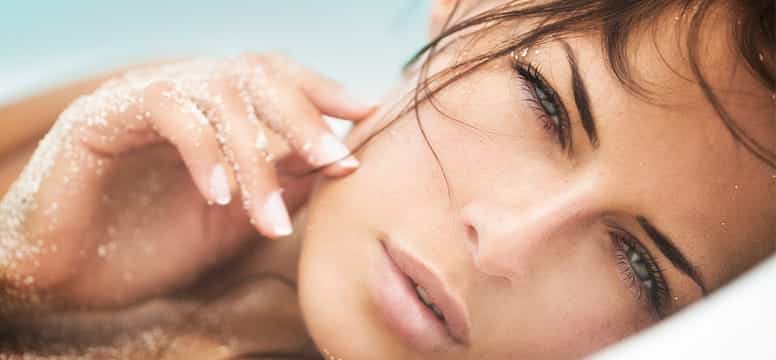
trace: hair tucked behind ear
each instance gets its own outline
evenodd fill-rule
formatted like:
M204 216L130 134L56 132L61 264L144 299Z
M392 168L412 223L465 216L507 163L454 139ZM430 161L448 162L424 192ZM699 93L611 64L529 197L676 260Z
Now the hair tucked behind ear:
M709 84L699 65L700 33L711 10L718 6L724 6L732 12L736 24L731 24L732 37L750 72L773 94L776 89L776 2L771 0L556 0L552 1L510 1L503 5L454 23L452 19L459 15L460 6L457 2L441 33L420 50L408 63L407 67L419 62L420 74L413 99L402 113L411 110L417 111L420 102L427 101L439 111L433 100L434 94L485 64L516 49L528 48L554 38L583 33L594 33L600 35L605 55L614 74L621 83L636 94L649 98L649 92L639 83L628 57L629 40L637 28L655 21L670 11L677 11L689 24L684 45L694 79L733 137L754 155L776 170L776 149L769 149L745 132L720 102L718 95ZM470 57L428 78L429 65L435 54L447 39L466 30L477 28L473 36L498 26L525 20L535 21L538 25L531 30L498 44L487 52ZM776 110L776 98L772 104ZM421 131L423 127L418 118ZM776 122L776 113L772 121Z

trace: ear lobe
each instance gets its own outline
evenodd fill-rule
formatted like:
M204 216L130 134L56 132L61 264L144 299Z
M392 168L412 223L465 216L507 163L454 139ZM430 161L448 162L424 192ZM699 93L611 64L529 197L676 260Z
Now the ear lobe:
M441 32L448 18L456 7L456 4L461 0L433 0L432 5L430 18L428 35L430 40L437 37Z

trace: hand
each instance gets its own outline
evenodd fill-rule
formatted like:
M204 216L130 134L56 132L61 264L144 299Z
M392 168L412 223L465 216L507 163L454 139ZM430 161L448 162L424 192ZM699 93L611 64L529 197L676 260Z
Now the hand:
M206 269L232 256L250 237L253 227L269 238L287 235L292 231L287 208L293 209L305 200L313 180L308 176L278 177L277 170L294 166L294 175L320 166L325 176L343 176L355 170L359 163L325 125L320 114L356 121L368 116L373 108L348 97L339 85L279 55L245 55L236 59L220 61L206 60L184 62L135 71L105 84L95 93L77 100L63 113L37 149L27 167L0 204L0 266L2 283L23 301L37 299L45 303L72 306L120 306L185 285Z

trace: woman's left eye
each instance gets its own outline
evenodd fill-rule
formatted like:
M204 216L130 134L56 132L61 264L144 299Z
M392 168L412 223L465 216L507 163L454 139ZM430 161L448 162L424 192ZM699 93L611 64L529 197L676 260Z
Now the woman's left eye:
M646 303L653 312L659 316L665 313L664 308L666 303L666 299L670 297L670 292L661 271L647 250L641 246L637 240L622 230L616 229L612 229L609 234L614 244L616 251L620 269L630 287L635 290L638 298Z
M529 96L526 100L530 103L532 108L537 112L538 116L544 123L543 125L546 130L555 136L562 147L566 149L570 141L569 121L567 113L561 99L540 73L537 67L530 64L519 62L515 62L513 66L518 75L523 82L525 90L528 92Z

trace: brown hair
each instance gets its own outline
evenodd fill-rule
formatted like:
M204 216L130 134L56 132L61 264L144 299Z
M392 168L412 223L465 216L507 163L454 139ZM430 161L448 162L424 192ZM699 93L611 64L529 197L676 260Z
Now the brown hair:
M420 102L427 101L437 110L442 111L434 104L433 96L448 85L460 79L488 62L518 49L525 49L551 39L579 33L600 33L604 53L615 76L626 88L648 99L650 93L638 82L628 58L627 48L634 29L654 21L674 9L689 25L683 46L688 56L689 67L696 82L733 137L755 156L772 168L776 168L776 150L767 148L745 132L720 102L718 96L704 76L699 65L699 35L710 11L718 5L724 5L736 22L731 26L732 36L750 72L773 94L776 86L776 32L774 22L776 15L776 0L560 0L536 2L524 1L511 1L453 24L453 19L460 14L460 1L457 1L440 34L414 55L405 68L419 62L420 74L412 100L401 113L411 110L417 113ZM531 30L498 44L491 50L456 63L429 78L429 65L435 54L452 36L477 27L474 36L500 25L518 20L523 21L530 20L537 21L537 26ZM425 132L418 117L418 124L425 137Z

